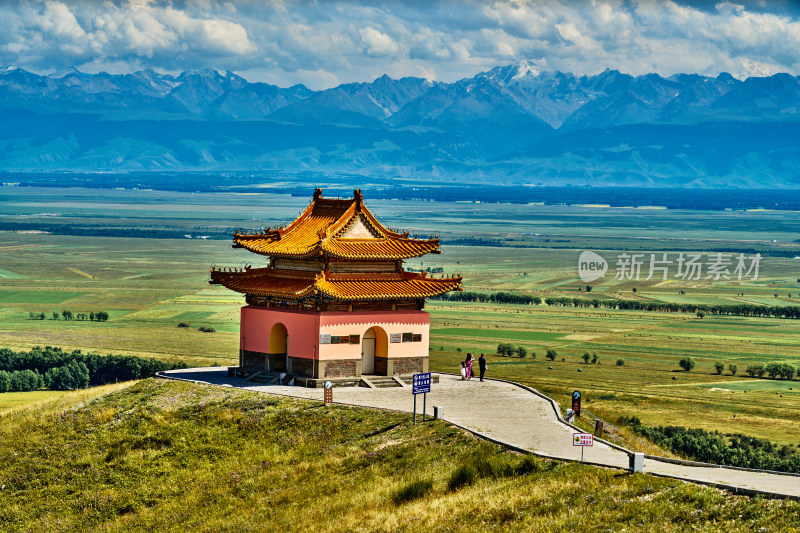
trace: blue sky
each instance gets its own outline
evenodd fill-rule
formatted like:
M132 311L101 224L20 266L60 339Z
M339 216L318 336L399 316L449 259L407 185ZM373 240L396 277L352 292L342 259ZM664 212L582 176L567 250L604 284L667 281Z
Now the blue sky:
M449 82L497 66L531 59L540 69L592 74L612 67L631 74L655 72L665 75L681 72L716 75L724 70L740 78L784 72L800 75L800 7L793 1L697 2L613 1L456 1L452 0L360 1L218 1L212 0L180 1L141 0L119 1L2 1L0 6L0 65L14 65L39 73L57 72L73 66L87 72L129 72L146 68L172 73L206 67L233 71L252 81L264 81L286 87L300 82L316 90L354 81L369 81L385 73L393 77L416 76Z

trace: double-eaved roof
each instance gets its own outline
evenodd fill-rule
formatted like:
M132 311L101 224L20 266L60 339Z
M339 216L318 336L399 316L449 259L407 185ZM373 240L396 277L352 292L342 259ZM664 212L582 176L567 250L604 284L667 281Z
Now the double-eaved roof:
M352 199L325 199L317 188L312 201L299 217L286 227L254 233L234 233L234 246L274 258L295 260L264 268L224 269L211 268L211 284L220 284L234 291L260 297L299 301L311 299L343 302L420 300L461 288L461 276L432 278L425 273L404 272L400 260L439 252L439 238L420 239L409 237L407 232L399 233L385 228L364 205L361 192L356 190ZM368 264L393 261L398 264L382 271L369 271ZM346 272L329 270L327 260L352 265Z
M285 258L305 258L326 255L333 258L360 260L393 260L417 257L430 253L438 253L439 238L418 239L409 237L407 233L397 233L383 226L364 205L360 190L356 190L352 199L330 199L322 198L320 189L316 189L312 201L299 217L286 227L254 233L234 233L234 245L262 255Z

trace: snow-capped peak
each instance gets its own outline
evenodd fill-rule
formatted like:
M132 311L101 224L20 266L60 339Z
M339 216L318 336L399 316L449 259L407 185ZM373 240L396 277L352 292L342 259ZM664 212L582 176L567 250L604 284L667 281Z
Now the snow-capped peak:
M47 76L52 79L58 79L66 77L75 74L79 75L84 74L74 66L66 69L51 73Z
M538 76L541 74L541 70L537 68L533 62L527 60L523 60L517 67L517 73L511 79L517 79L525 77L529 75L532 76Z

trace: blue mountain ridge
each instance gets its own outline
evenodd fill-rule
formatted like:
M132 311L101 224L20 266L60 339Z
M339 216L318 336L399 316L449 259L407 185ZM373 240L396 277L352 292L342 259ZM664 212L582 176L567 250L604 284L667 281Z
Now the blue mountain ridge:
M184 170L306 171L423 178L442 182L513 184L800 188L800 78L786 74L737 80L725 72L714 78L692 74L631 76L612 69L593 76L540 70L533 62L496 67L450 84L411 77L396 79L384 75L368 83L350 83L317 92L300 85L287 88L248 81L233 73L206 69L173 76L146 70L128 74L85 74L74 69L46 77L13 67L0 68L0 170L30 172L41 171L110 172Z

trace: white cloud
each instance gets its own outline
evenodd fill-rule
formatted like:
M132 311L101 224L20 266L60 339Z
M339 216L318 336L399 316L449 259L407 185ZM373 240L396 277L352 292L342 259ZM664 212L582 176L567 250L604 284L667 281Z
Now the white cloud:
M387 56L395 54L399 51L399 48L389 35L370 27L359 30L361 39L366 46L366 52L372 56Z
M86 34L67 5L60 2L46 2L44 11L38 20L39 26L44 32L49 33L59 38L75 41L84 39Z
M260 79L284 86L303 81L317 88L341 82L370 80L380 75L422 75L450 81L499 65L531 58L544 68L590 74L612 67L632 74L690 72L713 75L726 70L737 76L784 71L800 75L800 7L784 3L779 9L751 0L694 5L688 0L587 0L432 0L424 2L341 0L275 0L269 3L257 0L129 0L125 3L95 0L14 0L0 3L0 64L14 64L36 71L58 70L73 65L86 69L151 67L164 72L206 67L258 75Z

